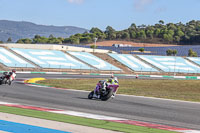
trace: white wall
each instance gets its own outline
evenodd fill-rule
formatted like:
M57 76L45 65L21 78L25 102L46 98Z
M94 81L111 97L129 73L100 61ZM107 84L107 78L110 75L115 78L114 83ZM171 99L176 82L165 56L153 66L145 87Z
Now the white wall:
M17 48L32 49L41 49L56 50L71 51L87 52L92 52L103 53L107 53L110 51L108 50L97 49L85 48L71 46L59 45L42 44L19 44L11 43L9 44L0 44L0 46L5 46L9 48ZM111 53L115 53L117 52L113 52Z

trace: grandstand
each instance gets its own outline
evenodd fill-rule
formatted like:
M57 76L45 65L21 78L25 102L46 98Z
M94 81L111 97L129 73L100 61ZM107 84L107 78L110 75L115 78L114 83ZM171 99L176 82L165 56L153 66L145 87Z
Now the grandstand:
M28 44L24 45L15 44L17 45L8 45L8 47L4 46L0 48L0 70L8 70L11 68L20 68L20 70L26 70L23 68L29 68L33 71L64 71L91 72L95 72L102 73L100 72L117 73L127 73L127 74L140 72L147 73L153 73L157 74L162 73L195 74L200 74L200 57L187 57L185 58L177 55L175 56L165 56L167 49L175 49L175 48L185 54L189 48L194 48L194 51L198 50L199 46L193 46L191 47L185 46L155 47L146 47L150 52L143 53L136 51L140 47L125 47L121 48L111 47L106 46L106 47L101 46L101 48L110 48L106 51L95 49L97 50L92 50L85 46L87 49L79 47L77 51L74 46L72 50L67 46L58 45L54 46L40 45L30 45L28 49L27 46ZM131 49L131 53L137 53L135 54L119 54L123 51L128 51ZM118 49L118 53L111 53L111 50Z
M28 62L17 56L8 50L0 47L0 55L1 59L0 57L0 62L4 65L8 67L19 67L17 68L22 67L36 67L34 66Z
M147 62L155 66L161 70L165 72L170 72L187 73L200 73L200 67L196 65L181 57L173 56L174 57L170 56L158 56L142 55L136 55L140 58L146 62Z

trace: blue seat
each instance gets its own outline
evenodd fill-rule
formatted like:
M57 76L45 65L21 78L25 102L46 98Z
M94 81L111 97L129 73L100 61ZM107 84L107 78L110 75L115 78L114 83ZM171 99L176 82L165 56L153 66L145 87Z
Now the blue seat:
M149 65L140 60L129 54L111 54L109 53L108 55L120 62L131 69L135 71L147 71L158 72L158 71Z
M185 59L181 57L173 56L159 56L143 55L139 55L137 56L144 60L160 69L164 71L165 72L173 72L190 73L199 73L199 71L200 67L197 66L191 63Z
M77 60L76 60L70 56L60 51L52 50L46 50L32 49L28 49L12 48L12 50L13 50L19 54L25 57L29 60L30 60L36 64L43 68L58 68L75 69L91 69L90 67L83 63Z
M121 69L113 65L112 65L105 61L89 53L85 52L67 52L70 54L83 61L83 62L87 62L85 63L89 64L94 67L101 70L114 70L118 71L121 70Z
M32 68L36 67L26 61L17 56L9 51L5 49L0 47L0 55L1 59L0 57L0 62L5 65L11 67L24 67Z

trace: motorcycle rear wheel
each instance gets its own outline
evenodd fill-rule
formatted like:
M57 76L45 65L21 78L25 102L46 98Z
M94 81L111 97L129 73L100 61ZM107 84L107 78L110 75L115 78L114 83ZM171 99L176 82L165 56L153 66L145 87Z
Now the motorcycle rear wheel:
M107 101L112 95L114 91L114 89L111 89L107 91L109 92L105 95L101 97L102 102L103 101Z

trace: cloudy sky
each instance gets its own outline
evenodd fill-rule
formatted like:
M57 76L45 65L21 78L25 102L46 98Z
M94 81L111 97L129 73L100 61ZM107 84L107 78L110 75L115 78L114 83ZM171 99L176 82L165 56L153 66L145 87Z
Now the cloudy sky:
M164 20L165 24L171 22L176 23L180 22L185 23L191 20L200 20L200 0L0 0L0 20L28 21L33 23L45 25L66 26L75 26L90 29L93 27L97 27L103 30L108 26L112 26L114 29L118 30L127 29L133 22L137 25L145 24L148 25L152 25L156 23L160 20Z

